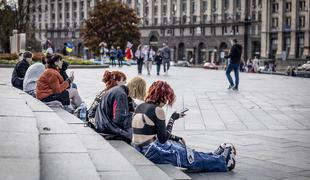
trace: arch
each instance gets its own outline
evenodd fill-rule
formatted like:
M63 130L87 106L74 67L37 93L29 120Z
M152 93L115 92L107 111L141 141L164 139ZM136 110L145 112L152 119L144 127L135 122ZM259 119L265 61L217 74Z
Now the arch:
M153 50L157 51L158 49L158 40L157 36L153 35L149 38L149 45L151 45L153 49Z
M199 42L198 49L198 64L202 64L205 60L206 62L206 47L204 43L202 41L200 44Z
M180 44L179 42L178 49L178 60L182 61L186 60L185 57L185 45L182 41Z
M224 50L228 48L228 47L227 43L223 42L221 42L219 46L220 51L221 50Z
M78 43L77 54L78 57L82 57L83 53L83 51L84 47L82 43Z

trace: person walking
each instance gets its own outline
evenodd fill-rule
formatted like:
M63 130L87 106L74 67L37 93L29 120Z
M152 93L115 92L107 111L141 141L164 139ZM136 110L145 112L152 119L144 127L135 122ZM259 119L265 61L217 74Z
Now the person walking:
M105 64L105 62L107 58L108 49L107 48L106 49L107 45L105 42L101 42L99 45L100 49L100 53L101 65Z
M23 53L23 60L18 62L15 66L13 71L11 80L12 86L17 88L21 90L23 90L23 83L26 72L30 65L32 61L33 54L29 51L25 51L27 52Z
M119 67L122 67L123 63L124 55L122 50L119 45L118 47L117 45L117 56Z
M131 64L131 60L133 56L132 49L131 50L132 44L129 42L127 42L127 47L125 51L125 55L127 64L129 67Z
M112 47L111 45L110 54L110 58L112 66L116 66L116 64L115 60L117 51L116 50L113 45Z
M160 67L162 63L162 58L161 53L162 52L158 51L155 57L155 60L154 60L156 64L157 75L160 75Z
M135 53L135 57L137 58L138 74L141 75L142 73L143 59L142 45L140 44L137 49Z
M163 46L164 46L161 52L162 52L163 64L164 68L164 72L167 76L168 75L168 71L170 67L171 53L171 51L169 47L164 43L163 42Z
M230 85L229 85L228 89L237 90L238 90L239 80L239 66L241 58L242 52L242 46L239 44L238 43L237 39L232 39L231 42L232 46L229 54L224 58L230 58L230 61L226 70L226 75ZM235 78L235 84L230 74L232 70L234 70Z
M146 48L145 59L144 57L146 66L148 74L149 76L152 68L152 65L155 53L153 49L152 50L152 46L151 48L150 46Z

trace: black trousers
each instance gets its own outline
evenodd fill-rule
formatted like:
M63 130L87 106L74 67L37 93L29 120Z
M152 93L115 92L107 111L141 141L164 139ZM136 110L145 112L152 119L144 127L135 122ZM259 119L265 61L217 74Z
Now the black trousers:
M142 58L138 58L140 59L137 59L138 71L139 74L143 73L142 72L143 63L143 59Z

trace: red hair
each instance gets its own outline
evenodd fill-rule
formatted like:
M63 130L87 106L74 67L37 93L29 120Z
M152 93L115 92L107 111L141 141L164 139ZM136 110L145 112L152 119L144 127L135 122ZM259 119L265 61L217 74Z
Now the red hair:
M103 82L104 82L106 86L105 90L107 90L117 85L117 81L119 81L124 80L124 82L127 78L125 74L123 72L119 71L113 71L111 72L107 70L103 75Z
M156 81L152 83L152 84L149 88L146 96L145 101L148 102L154 103L158 105L161 103L166 103L164 104L172 105L175 100L175 95L173 90L167 82L163 81Z

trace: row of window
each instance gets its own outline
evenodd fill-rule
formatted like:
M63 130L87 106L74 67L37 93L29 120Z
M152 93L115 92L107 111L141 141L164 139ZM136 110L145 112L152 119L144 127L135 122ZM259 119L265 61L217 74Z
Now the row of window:
M305 16L299 16L298 19L297 27L304 28L305 26ZM285 17L284 20L284 28L289 29L291 28L291 24L292 20L291 17ZM278 19L279 18L275 17L273 18L272 19L272 28L277 28L278 26Z
M305 0L299 0L299 3L296 5L298 5L297 9L300 11L305 11L306 9L306 5ZM278 13L279 9L279 4L277 3L272 3L271 9L272 11L272 13ZM285 12L292 12L292 2L285 2Z

